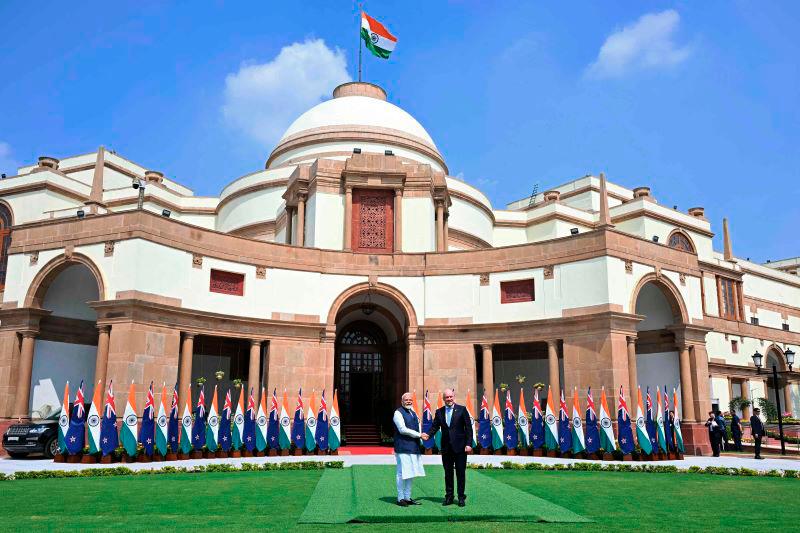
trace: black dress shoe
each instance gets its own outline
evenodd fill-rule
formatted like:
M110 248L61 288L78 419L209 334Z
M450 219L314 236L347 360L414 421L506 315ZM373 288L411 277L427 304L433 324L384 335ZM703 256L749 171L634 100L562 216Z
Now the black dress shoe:
M448 506L453 504L454 503L453 498L445 498L444 502L441 504L444 506Z
M422 505L422 502L413 499L409 499L405 501L407 501L409 505Z
M403 507L407 507L409 504L407 500L403 499L397 501L397 505Z
M458 506L461 507L465 507L465 500L463 499L459 499L458 502Z

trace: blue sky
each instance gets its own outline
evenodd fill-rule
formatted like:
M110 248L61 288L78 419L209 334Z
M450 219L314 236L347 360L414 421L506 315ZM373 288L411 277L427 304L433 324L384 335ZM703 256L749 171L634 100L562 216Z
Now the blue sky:
M563 8L552 3L367 1L365 7L400 39L390 61L365 57L365 79L386 87L391 101L408 110L425 126L444 155L451 171L486 191L496 208L524 196L538 181L541 190L585 174L605 171L610 180L628 186L650 185L660 203L684 209L701 204L720 235L722 216L730 217L735 254L759 261L800 255L800 181L800 2L575 2ZM45 154L61 157L91 151L102 144L149 168L160 169L203 195L217 195L226 182L262 167L275 139L299 112L326 97L337 82L355 75L359 23L354 2L262 2L1 2L0 29L4 45L0 60L0 170L9 173Z

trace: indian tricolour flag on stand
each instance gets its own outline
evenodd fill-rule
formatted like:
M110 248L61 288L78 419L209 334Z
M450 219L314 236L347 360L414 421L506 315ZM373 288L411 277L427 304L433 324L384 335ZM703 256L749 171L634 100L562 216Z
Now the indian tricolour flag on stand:
M209 410L207 419L206 436L206 445L208 450L212 452L216 452L218 445L219 423L218 405L217 402L217 386L215 385L213 393L212 400Z
M312 395L308 405L305 424L305 446L307 451L312 452L316 449L316 443L315 432L317 420L316 417L316 403L315 392L312 388Z
M256 448L259 452L266 450L268 443L267 439L268 423L266 405L266 392L263 386L262 387L259 406L256 418Z
M156 421L155 439L156 449L161 456L166 456L168 449L168 422L166 410L167 393L165 384L164 382L162 388L158 413Z
M135 400L135 386L132 380L130 387L123 417L123 424L120 433L120 437L121 443L125 449L126 453L129 457L135 457L137 454L138 417L136 413Z
M558 431L558 423L553 410L554 402L552 396L552 389L548 386L548 393L545 411L545 415L544 419L545 425L545 445L548 451L554 451L559 448Z
M675 414L674 423L674 427L675 441L677 449L680 453L684 453L685 449L681 430L680 425L680 419L678 405L678 401L677 392L675 388L673 388L673 407Z
M638 399L636 415L636 436L638 444L644 453L648 455L652 453L652 445L646 426L646 422L643 410L641 387L638 387Z
M234 414L234 426L232 429L232 450L240 450L242 447L244 435L244 406L243 402L244 386L240 387L240 392L236 410Z
M362 11L361 18L361 36L370 52L377 57L387 59L396 46L397 38L390 33L382 24Z
M583 427L582 424L581 413L578 396L577 388L574 388L572 423L572 447L573 455L582 452L586 449Z
M65 454L67 453L66 438L67 431L69 430L70 415L69 402L69 383L67 380L65 386L62 409L59 418L58 427L59 425L58 436L58 441L60 453Z
M503 431L504 433L502 413L499 406L499 398L497 389L496 388L492 412L491 420L492 442L492 446L493 450L499 450L504 446Z
M193 421L192 416L191 386L188 386L186 392L186 398L184 410L181 419L181 425L179 443L181 453L186 454L190 453L192 450L192 444L191 433Z
M657 416L656 423L657 421L657 427L658 441L659 447L662 452L667 453L667 443L665 433L663 406L661 402L661 395L660 388L657 387L657 393L656 395L658 407Z
M466 398L465 405L470 421L472 428L472 432L473 436L472 441L472 446L473 448L477 447L477 441L476 420L474 416L474 411L471 398L471 392L468 388Z
M599 417L600 427L600 446L605 452L610 453L616 449L616 442L613 430L612 420L610 419L605 390L603 386L601 393L601 401Z
M288 413L288 396L285 388L282 402L279 420L280 424L279 441L281 450L290 448L292 442L291 433L291 419Z
M529 427L529 420L525 405L524 392L522 388L520 390L520 398L518 410L518 415L517 419L519 428L519 442L522 448L524 449L528 448L530 444Z
M329 425L328 444L329 450L334 451L339 448L341 441L341 431L337 391L334 389L331 409L329 415Z
M87 419L89 444L89 454L99 453L101 449L100 432L101 434L101 422L100 411L102 403L101 391L101 382L98 381L95 388L92 402Z

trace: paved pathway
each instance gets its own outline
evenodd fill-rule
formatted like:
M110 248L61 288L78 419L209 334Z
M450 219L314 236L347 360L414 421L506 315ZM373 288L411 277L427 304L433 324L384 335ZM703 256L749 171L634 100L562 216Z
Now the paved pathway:
M50 460L36 459L11 459L7 457L0 459L0 473L9 474L19 471L46 470L79 470L89 468L107 468L111 466L125 466L134 470L151 469L159 469L165 466L184 467L223 463L237 465L244 463L315 461L344 461L345 466L360 465L395 465L394 455L341 455L334 456L266 457L187 460L183 461L102 465L92 465L56 463ZM761 471L776 470L800 470L800 459L790 458L772 458L761 460L750 458L730 456L716 457L687 457L682 461L666 461L649 463L629 462L624 464L674 465L680 468L716 466L746 468ZM500 465L502 461L512 461L518 463L566 464L580 462L600 462L577 459L534 457L519 457L471 455L468 463ZM423 456L423 463L427 465L438 465L442 462L439 456ZM603 463L623 464L615 461L608 461Z

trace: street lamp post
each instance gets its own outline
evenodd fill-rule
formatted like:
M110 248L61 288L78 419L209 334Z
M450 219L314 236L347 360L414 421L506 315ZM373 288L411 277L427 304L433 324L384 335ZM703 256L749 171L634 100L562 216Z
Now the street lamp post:
M795 354L789 347L783 352L788 366L788 371L778 371L776 365L772 364L773 381L775 385L775 389L776 405L778 413L778 420L781 449L781 454L786 455L782 416L782 409L779 388L778 375L791 373ZM757 374L761 374L761 369L763 365L763 355L756 351L752 357L754 363L757 369Z

